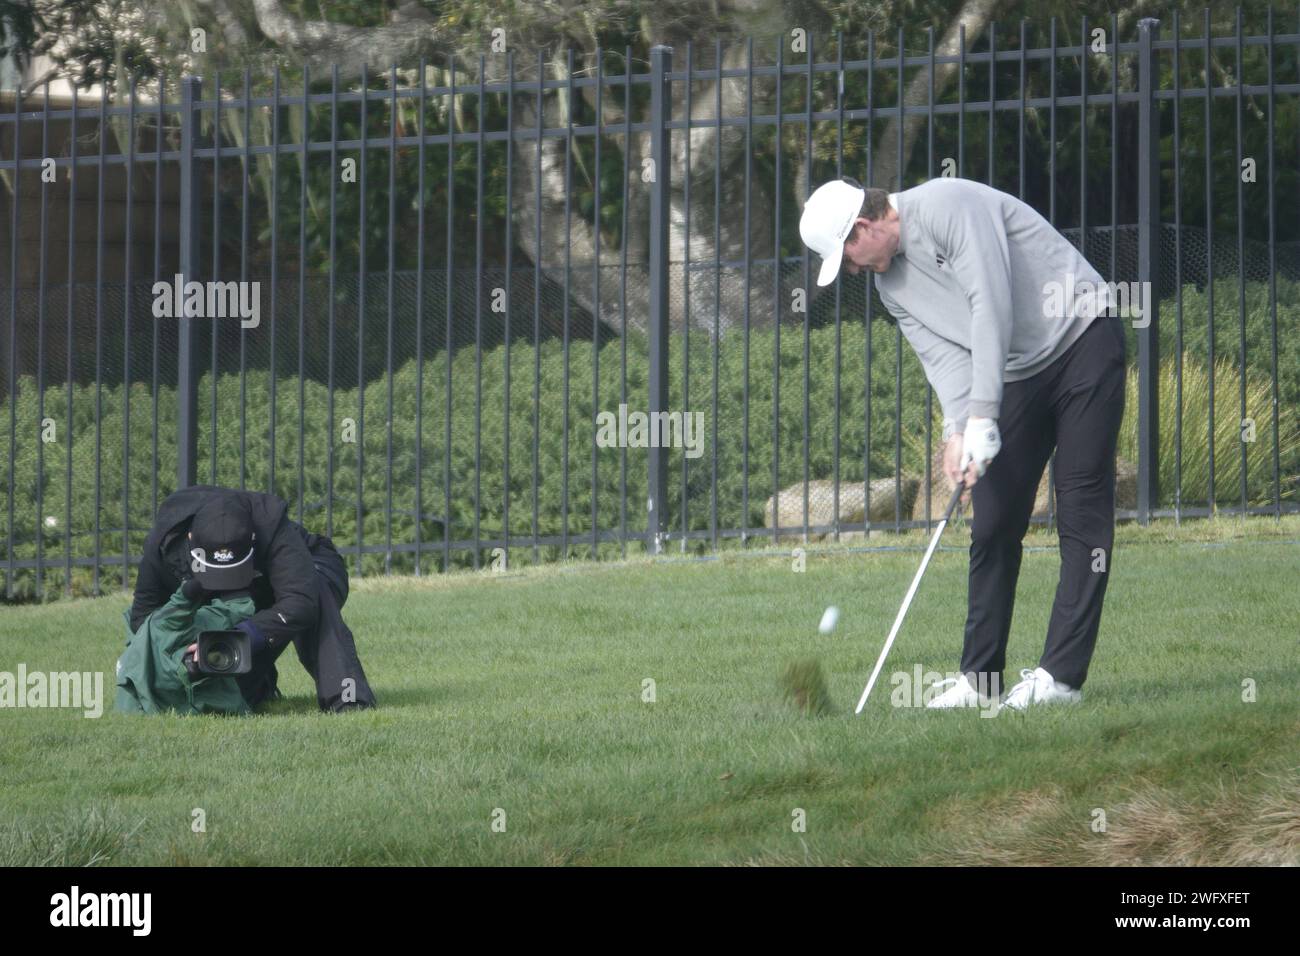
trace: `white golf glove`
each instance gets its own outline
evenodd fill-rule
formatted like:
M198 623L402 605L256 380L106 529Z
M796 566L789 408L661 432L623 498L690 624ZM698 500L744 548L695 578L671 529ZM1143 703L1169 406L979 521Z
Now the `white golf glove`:
M967 422L964 434L962 455L960 461L960 468L963 474L971 463L975 463L978 476L983 476L989 462L996 456L1001 446L1000 432L994 419L970 417Z

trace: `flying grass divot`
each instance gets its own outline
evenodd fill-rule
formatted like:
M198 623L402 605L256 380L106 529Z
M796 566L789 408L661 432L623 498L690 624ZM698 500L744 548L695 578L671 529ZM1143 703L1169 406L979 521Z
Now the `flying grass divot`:
M806 716L824 716L830 714L833 709L826 680L819 661L812 658L793 661L786 666L781 679L784 701Z

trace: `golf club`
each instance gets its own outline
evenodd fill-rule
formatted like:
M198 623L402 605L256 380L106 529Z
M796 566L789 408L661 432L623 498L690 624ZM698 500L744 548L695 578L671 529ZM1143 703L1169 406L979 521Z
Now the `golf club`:
M897 635L924 573L941 536L965 487L964 481L957 484L943 516L936 527L920 566L907 592L875 667L856 707L855 714L860 714L877 679L892 645Z

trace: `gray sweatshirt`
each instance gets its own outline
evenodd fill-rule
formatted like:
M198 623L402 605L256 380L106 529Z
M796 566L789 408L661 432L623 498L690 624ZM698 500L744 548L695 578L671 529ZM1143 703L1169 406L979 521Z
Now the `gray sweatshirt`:
M1070 347L1110 301L1102 278L1087 260L1034 209L1017 198L972 180L938 178L891 196L900 217L899 247L888 269L874 278L881 297L918 357L943 409L946 430L964 431L967 416L998 419L1004 382L1023 380L1043 370Z

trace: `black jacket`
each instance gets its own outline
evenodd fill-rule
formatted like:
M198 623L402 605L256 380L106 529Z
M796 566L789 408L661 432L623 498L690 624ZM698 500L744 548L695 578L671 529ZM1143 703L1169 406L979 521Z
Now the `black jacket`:
M276 651L301 633L315 629L319 615L313 559L309 550L307 531L287 517L287 502L272 494L197 484L169 495L159 508L155 523L144 545L130 615L131 631L135 631L149 614L166 603L190 572L185 539L192 519L202 503L213 495L230 495L243 499L251 516L255 533L254 566L260 574L249 588L258 612L249 620Z

